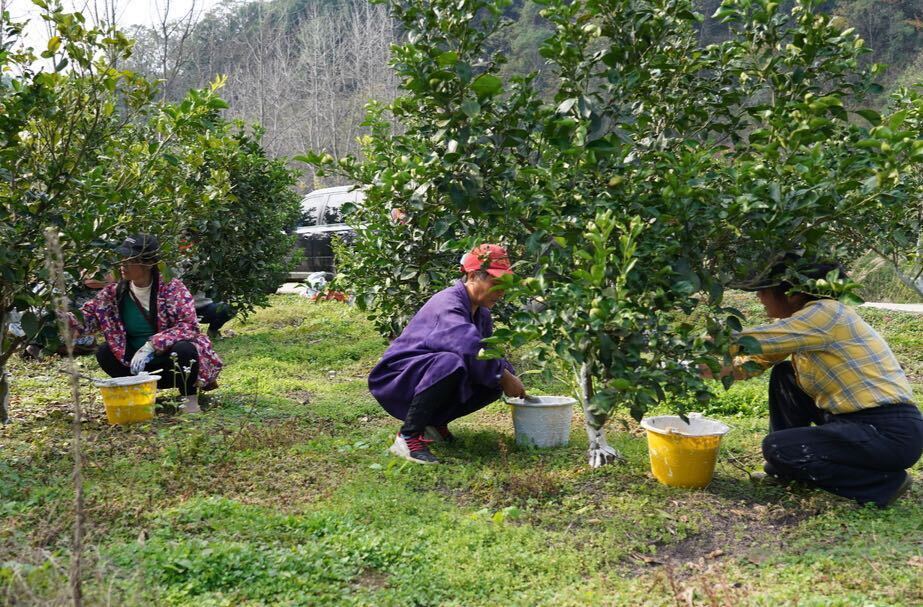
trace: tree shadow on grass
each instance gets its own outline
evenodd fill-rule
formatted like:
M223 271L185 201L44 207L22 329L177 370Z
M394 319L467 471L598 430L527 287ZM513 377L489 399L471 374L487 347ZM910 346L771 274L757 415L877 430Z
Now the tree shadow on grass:
M832 502L842 501L836 496L812 486L796 482L791 482L784 485L764 484L747 478L717 475L706 489L708 493L731 502L749 505L776 506L788 509L795 509L807 516L818 514ZM805 512L806 502L811 502L812 508Z
M501 444L505 445L507 450L512 449L512 439L502 432L494 429L469 430L465 429L455 432L456 439L453 443L439 444L438 449L453 460L457 459L460 463L481 464L487 464L501 460Z

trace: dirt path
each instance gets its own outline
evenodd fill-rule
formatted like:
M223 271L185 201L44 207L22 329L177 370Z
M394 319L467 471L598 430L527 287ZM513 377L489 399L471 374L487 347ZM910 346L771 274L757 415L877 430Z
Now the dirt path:
M890 310L894 311L914 313L923 314L923 304L905 304L891 303L871 302L867 302L861 305L867 307Z

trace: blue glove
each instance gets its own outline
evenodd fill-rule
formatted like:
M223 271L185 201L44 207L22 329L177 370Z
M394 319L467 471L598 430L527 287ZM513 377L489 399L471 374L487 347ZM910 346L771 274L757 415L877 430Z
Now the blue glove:
M130 364L130 370L131 374L136 375L143 371L147 364L153 359L155 351L153 346L150 342L146 342L134 355Z

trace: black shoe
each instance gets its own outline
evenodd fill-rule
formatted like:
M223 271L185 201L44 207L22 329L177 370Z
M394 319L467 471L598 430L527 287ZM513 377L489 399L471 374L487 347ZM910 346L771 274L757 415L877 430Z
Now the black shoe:
M423 464L437 464L438 460L430 451L428 446L431 441L425 438L423 434L416 436L406 437L398 433L394 442L389 449L390 452L411 462Z
M879 507L886 508L891 506L901 497L908 492L912 484L912 480L909 474L906 475L904 480L888 500L882 505Z
M30 359L39 361L43 359L42 352L42 347L36 344L31 344L22 349L21 356L26 359Z
M776 470L770 463L766 462L763 467L765 471L761 472L755 472L750 474L750 480L755 483L765 485L780 486L784 486L788 484L788 480L778 475Z

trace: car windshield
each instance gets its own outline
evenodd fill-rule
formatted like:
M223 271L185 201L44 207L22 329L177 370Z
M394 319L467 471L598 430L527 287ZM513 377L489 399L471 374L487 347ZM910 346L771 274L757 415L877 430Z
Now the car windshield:
M318 215L319 205L322 200L319 196L312 198L307 198L302 201L302 214L297 227L312 227L318 225Z
M324 214L324 223L329 224L338 224L344 221L343 217L342 206L348 202L356 202L359 195L359 191L349 191L347 192L339 192L331 194L325 207Z

